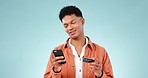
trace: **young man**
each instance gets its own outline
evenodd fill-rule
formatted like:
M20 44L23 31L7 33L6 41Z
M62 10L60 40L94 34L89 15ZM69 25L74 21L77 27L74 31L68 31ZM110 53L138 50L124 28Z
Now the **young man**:
M57 50L62 50L64 57L63 56L55 57L54 53L52 52L50 56L50 57L45 74L44 73L44 78L114 78L111 63L109 57L107 53L104 48L90 41L90 38L84 35L84 25L85 21L80 10L77 7L73 6L67 6L63 8L62 8L59 15L59 18L63 24L65 30L69 36L65 44L63 44L55 48L54 51ZM88 58L93 60L93 62L86 62L87 60L85 62L84 58ZM66 62L65 64L59 64L59 63L67 61Z

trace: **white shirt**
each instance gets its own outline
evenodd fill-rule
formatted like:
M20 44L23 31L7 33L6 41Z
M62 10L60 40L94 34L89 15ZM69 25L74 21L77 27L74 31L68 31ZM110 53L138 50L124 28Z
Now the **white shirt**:
M82 75L82 67L83 59L82 61L84 54L86 45L88 44L88 40L89 39L85 38L86 40L86 44L83 46L82 51L79 58L78 53L73 45L70 43L71 39L69 41L70 46L72 50L74 57L75 64L76 72L76 78L83 78Z

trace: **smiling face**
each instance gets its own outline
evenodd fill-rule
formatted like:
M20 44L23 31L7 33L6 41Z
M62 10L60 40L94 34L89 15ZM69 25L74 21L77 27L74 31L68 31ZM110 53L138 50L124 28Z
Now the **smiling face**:
M77 39L81 37L84 37L84 26L83 28L84 22L84 18L80 17L78 17L74 14L70 14L72 15L67 15L63 17L62 22L64 26L64 28L67 33L70 37L70 38L74 39Z

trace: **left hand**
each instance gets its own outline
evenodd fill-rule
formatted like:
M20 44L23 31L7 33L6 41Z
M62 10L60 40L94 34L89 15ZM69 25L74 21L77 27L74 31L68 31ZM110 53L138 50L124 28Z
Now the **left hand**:
M95 62L89 63L89 67L91 71L92 70L97 77L100 77L102 74L102 65L99 60L99 58L95 58L95 60L94 58Z

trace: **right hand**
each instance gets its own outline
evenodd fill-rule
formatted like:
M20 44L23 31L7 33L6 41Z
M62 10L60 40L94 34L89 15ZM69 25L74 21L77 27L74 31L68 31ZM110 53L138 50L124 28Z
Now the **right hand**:
M58 56L60 57L54 57L52 61L52 62L54 69L55 72L58 72L62 70L62 67L61 66L63 65L58 63L63 62L66 60L62 58L65 58L62 56ZM60 60L59 61L59 59L60 59ZM64 60L61 60L62 59Z

